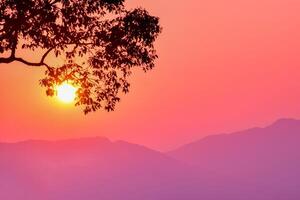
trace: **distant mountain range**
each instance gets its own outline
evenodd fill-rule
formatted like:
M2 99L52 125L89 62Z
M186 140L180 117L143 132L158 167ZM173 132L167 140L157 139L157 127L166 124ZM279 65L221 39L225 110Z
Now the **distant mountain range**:
M210 136L198 141L183 146L171 152L162 153L142 146L121 141L113 142L104 138L88 138L58 141L28 141L16 143L0 143L0 199L7 200L133 200L284 200L300 200L300 121L291 119L281 119L270 126L263 128L255 128L235 133Z

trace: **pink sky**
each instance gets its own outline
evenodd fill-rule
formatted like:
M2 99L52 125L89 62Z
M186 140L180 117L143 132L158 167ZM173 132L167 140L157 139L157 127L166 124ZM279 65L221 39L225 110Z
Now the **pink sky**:
M244 0L213 0L209 1L189 0L182 1L178 0L171 1L129 0L130 5L139 5L148 9L152 14L160 17L163 28L163 33L156 44L160 57L154 70L146 74L136 70L132 78L131 92L123 97L115 112L110 113L102 112L93 113L85 116L78 107L68 106L58 103L56 99L44 96L44 88L39 87L38 80L43 77L43 69L31 68L18 63L0 66L0 141L15 141L27 139L54 139L95 136L104 136L114 140L119 139L141 144L161 150L168 150L180 145L203 137L209 134L233 131L255 126L264 126L279 118L286 117L300 118L300 17L299 12L300 0L262 0L258 1ZM33 56L27 52L28 57Z

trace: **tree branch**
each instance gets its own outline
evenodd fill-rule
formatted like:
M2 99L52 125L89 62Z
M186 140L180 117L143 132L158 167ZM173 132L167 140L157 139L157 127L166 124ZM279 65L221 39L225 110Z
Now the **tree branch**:
M45 63L45 60L46 58L49 54L55 47L50 48L45 52L41 58L40 62L36 63L37 62L31 62L19 57L15 57L16 48L15 46L12 50L10 57L4 58L5 57L0 57L0 64L3 63L7 64L16 61L20 62L29 66L33 66L37 67L41 66L45 66L49 69L51 69L51 67ZM66 43L63 45L76 45L77 48L80 45L93 45L93 43Z
M50 48L49 48L44 54L41 59L40 63L44 63L44 61L48 55L54 48L54 47Z
M51 67L46 64L47 63L42 62L36 63L24 60L25 59L21 58L16 57L13 61L17 61L27 65L30 66L37 66L35 67L43 66L47 66L45 67L49 68Z
M47 50L43 55L40 61L40 62L37 63L28 61L22 58L16 57L15 56L13 52L10 57L6 58L1 58L0 56L0 63L7 63L5 64L11 63L15 61L16 61L20 62L29 66L35 66L37 67L42 66L46 66L49 70L51 67L44 62L49 53L55 48L51 48Z
M0 63L7 63L5 64L13 62L15 60L11 57L5 58L1 57L0 59Z

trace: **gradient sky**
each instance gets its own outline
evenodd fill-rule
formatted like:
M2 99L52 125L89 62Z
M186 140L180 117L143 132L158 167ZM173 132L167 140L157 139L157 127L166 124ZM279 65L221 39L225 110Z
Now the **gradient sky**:
M131 81L132 85L130 93L122 98L115 111L110 113L102 112L91 113L85 117L79 108L60 103L54 98L46 97L44 89L38 85L38 80L43 77L44 69L25 66L19 63L13 63L8 65L0 64L0 141L16 141L28 139L56 139L95 136L104 136L114 140L121 139L161 150L168 150L210 134L229 132L255 126L264 126L279 118L285 117L300 118L300 29L299 0L213 0L207 1L191 0L179 1L128 0L131 6L141 6L147 8L152 14L160 17L163 28L163 32L156 44L160 57L154 70L145 74L141 71L135 71ZM24 52L28 58L33 57L32 53Z

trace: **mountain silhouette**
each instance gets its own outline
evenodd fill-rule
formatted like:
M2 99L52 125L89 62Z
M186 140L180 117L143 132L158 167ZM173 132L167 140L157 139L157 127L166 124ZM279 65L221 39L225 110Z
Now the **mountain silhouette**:
M300 153L299 149L300 141L300 121L292 119L280 119L271 125L264 128L254 128L230 134L223 134L210 136L198 141L188 144L168 153L172 157L195 166L199 172L205 172L215 175L211 178L219 183L219 187L225 188L226 192L233 192L231 198L224 198L220 197L219 199L271 199L275 200L292 199L300 199L300 193L299 189L300 179Z
M173 151L164 153L147 148L143 146L121 141L114 142L104 138L86 138L57 141L42 141L34 140L15 143L0 143L0 199L11 200L81 200L85 199L96 200L183 200L300 200L300 194L299 188L300 182L300 121L291 119L282 119L269 126L262 128L254 128L234 133L210 136L195 142L183 146Z
M183 164L164 154L139 145L132 144L122 141L113 142L104 138L85 138L83 139L78 139L59 141L29 141L11 144L0 143L0 199L11 200L38 200L42 199L57 200L73 199L71 200L96 199L112 200L121 199L130 199L134 200L143 199L181 199L180 194L175 187L181 184L186 167Z

